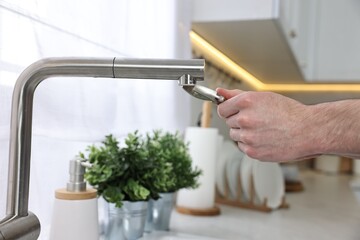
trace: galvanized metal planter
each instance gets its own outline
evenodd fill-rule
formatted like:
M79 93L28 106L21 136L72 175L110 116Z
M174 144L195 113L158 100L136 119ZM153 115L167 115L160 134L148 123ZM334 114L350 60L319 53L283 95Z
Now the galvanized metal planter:
M148 203L147 201L142 201L134 202L124 201L122 208L116 208L114 204L109 204L109 219L108 224L106 228L105 237L106 240L133 240L141 238L143 236L145 225L147 213Z
M175 193L161 193L159 199L157 200L149 200L149 204L147 213L147 217L145 229L146 232L150 232L154 230L158 230L167 231L169 230L170 219L172 210L174 205L174 201Z

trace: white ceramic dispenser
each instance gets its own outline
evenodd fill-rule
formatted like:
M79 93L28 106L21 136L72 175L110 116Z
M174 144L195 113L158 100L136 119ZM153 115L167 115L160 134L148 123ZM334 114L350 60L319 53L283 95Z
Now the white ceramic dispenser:
M55 191L55 199L51 225L50 234L50 240L98 240L99 236L97 194L95 189L86 189L86 183L84 180L85 166L89 166L89 164L78 159L70 161L70 180L67 184L66 189L59 189Z

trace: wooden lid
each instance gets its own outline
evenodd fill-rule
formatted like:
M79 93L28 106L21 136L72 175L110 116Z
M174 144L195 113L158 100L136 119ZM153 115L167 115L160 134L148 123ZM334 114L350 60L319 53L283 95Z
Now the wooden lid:
M55 198L59 199L68 200L81 200L92 199L97 197L97 190L95 189L90 188L83 192L71 192L65 189L59 189L55 191Z

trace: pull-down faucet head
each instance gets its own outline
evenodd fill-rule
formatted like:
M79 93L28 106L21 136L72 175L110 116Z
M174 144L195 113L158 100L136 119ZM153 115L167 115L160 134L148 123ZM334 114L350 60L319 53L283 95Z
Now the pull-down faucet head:
M196 81L191 75L187 74L180 77L179 81L179 85L184 87L183 88L184 90L194 97L204 100L209 101L211 101L217 104L218 104L224 101L226 99L222 96L221 96L215 91L209 88L203 86L197 85L196 86Z
M217 92L209 88L203 86L197 85L185 85L187 86L183 86L183 89L189 93L191 95L197 98L208 101L211 101L216 104L219 104L225 101L225 98L217 93Z

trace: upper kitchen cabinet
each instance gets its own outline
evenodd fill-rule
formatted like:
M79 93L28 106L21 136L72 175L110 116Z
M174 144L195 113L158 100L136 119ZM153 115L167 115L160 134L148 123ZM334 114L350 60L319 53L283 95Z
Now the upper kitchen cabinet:
M270 0L228 0L224 1L220 0L193 0L193 22L206 22L229 21L247 20L256 19L267 19L275 17L277 9L273 5L278 1Z
M193 16L193 30L243 68L265 83L329 82L351 82L360 81L360 17L360 0L259 0L255 1L249 0L230 0L226 1L214 0L193 0L194 5Z
M360 23L360 1L352 0L279 0L279 22L304 77L308 81L325 82L348 81L346 82L360 81L360 70L359 66L360 60Z
M318 0L317 13L317 20L314 24L316 25L314 40L315 64L313 75L308 77L310 79L332 81L340 80L351 81L360 81L360 27L360 1L356 0Z
M307 80L315 80L313 75L315 67L315 43L317 14L318 0L280 0L279 2L278 23L294 55L297 64L302 73L302 76Z

